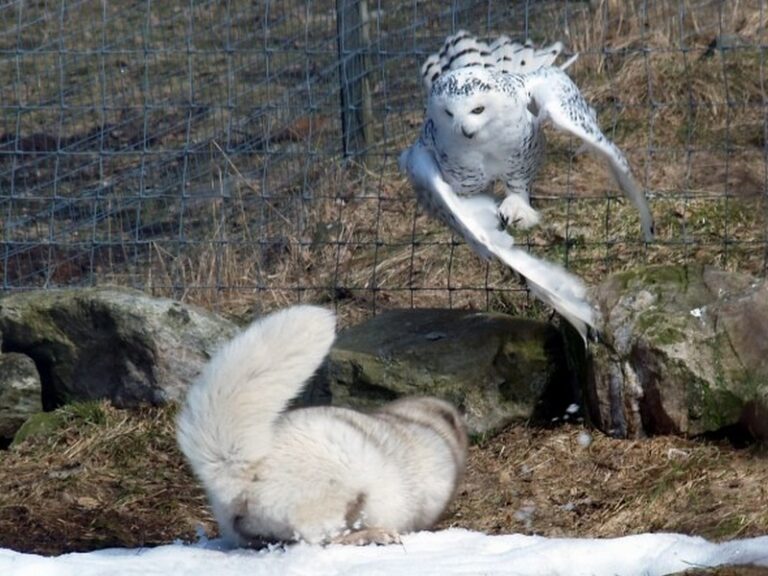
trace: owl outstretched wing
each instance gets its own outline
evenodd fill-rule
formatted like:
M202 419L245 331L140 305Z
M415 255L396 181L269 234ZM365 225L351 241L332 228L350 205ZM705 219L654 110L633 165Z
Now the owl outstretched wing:
M581 139L589 149L596 153L606 161L612 174L624 193L639 211L641 223L646 241L652 242L654 234L654 222L644 192L632 175L629 165L623 153L614 143L607 139L600 129L593 110L582 96L578 88L566 74L559 69L550 67L538 70L522 77L530 98L529 111L543 119L549 119L555 127Z
M400 159L400 167L407 175L420 201L428 211L442 220L453 230L464 238L475 252L486 259L496 257L524 278L533 295L551 306L573 326L586 341L589 335L596 327L596 315L586 298L586 290L581 280L558 265L541 260L514 246L512 237L506 232L498 229L497 205L492 198L483 194L467 197L459 197L443 178L432 153L418 140L413 146L402 153Z
M446 39L440 51L429 56L421 67L422 82L428 95L432 85L444 72L474 66L497 69L504 72L521 74L534 71L543 67L553 66L555 61L565 49L561 41L535 49L530 39L523 44L512 41L507 35L502 35L490 44L481 41L463 29ZM576 60L577 55L573 55L558 67L564 70Z

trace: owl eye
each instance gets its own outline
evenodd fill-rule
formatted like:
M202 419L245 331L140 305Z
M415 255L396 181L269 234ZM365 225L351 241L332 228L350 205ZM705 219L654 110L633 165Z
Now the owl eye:
M453 118L453 113L447 109L445 109L445 112L449 117Z
M484 106L479 106L471 110L471 113L474 114L481 114L484 110L485 109Z

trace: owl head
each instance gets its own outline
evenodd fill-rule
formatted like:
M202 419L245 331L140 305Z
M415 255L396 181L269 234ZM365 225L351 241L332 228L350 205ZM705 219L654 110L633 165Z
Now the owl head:
M491 140L499 136L496 130L503 129L505 123L517 121L520 114L525 113L525 107L515 106L516 98L509 88L511 75L477 66L448 71L437 78L432 87L427 106L427 116L433 121L439 138L461 138L474 142Z

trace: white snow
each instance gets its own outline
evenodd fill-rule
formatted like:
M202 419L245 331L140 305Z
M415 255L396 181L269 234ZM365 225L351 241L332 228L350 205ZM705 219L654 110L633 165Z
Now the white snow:
M582 447L585 448L591 445L593 439L590 433L583 430L579 432L577 439L578 444Z
M256 551L239 549L226 550L218 541L202 541L196 544L177 544L141 549L114 549L47 557L0 549L0 574L7 576L189 576L197 575L238 576L361 576L450 575L569 576L657 576L696 567L710 567L722 564L755 564L768 567L768 536L716 544L700 538L674 534L644 534L613 539L560 539L520 535L491 536L459 529L436 532L422 532L404 536L402 545L357 547L333 546L323 547L300 544L281 549Z
M703 315L703 309L701 308L696 308L691 310L690 311L690 315L696 318L702 319Z

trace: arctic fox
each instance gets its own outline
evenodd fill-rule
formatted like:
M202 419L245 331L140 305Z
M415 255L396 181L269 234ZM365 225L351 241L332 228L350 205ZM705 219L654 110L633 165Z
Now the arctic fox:
M302 540L312 543L385 544L399 541L399 534L432 527L455 494L465 468L467 450L466 428L458 411L448 403L435 398L421 397L399 399L369 414L339 407L315 407L284 411L322 363L334 340L335 319L333 313L323 308L303 305L285 309L260 319L223 347L212 359L190 389L176 425L179 445L205 488L222 535L233 544L259 546L269 543Z

